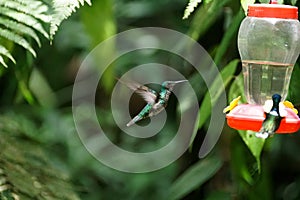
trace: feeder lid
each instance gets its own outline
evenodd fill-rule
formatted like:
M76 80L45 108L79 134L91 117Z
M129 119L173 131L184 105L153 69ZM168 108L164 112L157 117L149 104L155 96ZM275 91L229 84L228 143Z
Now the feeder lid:
M230 111L230 113L226 115L228 125L232 128L239 130L250 130L258 132L260 129L265 118L265 115L264 110L262 105L246 104L240 104ZM287 116L282 119L279 127L276 133L292 133L297 132L300 128L300 119L297 115L293 110L289 108L285 108L287 112Z
M298 9L296 6L284 5L277 4L277 1L271 1L271 4L253 4L248 6L248 16L251 17L258 17L273 18L292 19L298 19Z

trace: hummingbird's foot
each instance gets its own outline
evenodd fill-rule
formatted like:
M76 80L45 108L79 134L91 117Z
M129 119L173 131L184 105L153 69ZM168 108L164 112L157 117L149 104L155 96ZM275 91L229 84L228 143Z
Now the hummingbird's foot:
M266 132L260 132L256 133L256 135L257 138L267 139L269 136L270 135Z

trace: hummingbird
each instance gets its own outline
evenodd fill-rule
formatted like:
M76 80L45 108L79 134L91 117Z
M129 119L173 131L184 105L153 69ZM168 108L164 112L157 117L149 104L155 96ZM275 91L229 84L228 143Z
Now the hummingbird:
M263 107L266 114L266 117L259 132L257 134L256 132L256 137L262 138L265 139L274 134L279 127L282 119L284 117L288 114L287 113L283 104L282 102L281 104L281 97L279 94L275 94L272 96L272 100L267 100L265 103Z
M128 83L121 80L119 81L122 82L135 92L141 96L147 103L145 107L131 120L125 125L128 127L145 118L154 116L160 113L167 105L170 96L173 89L175 85L179 83L185 82L188 80L170 81L164 81L161 85L160 92L158 93L154 90L138 83L136 83L132 82Z

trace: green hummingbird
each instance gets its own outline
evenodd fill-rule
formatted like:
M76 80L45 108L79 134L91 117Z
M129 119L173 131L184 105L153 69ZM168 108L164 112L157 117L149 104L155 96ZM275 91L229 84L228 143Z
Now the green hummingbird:
M128 122L126 126L128 127L145 118L154 116L160 113L166 106L172 91L175 85L179 83L185 82L188 80L170 81L164 81L161 85L160 92L158 93L154 90L138 83L130 82L130 83L120 80L120 82L122 82L128 86L131 89L142 97L147 103L145 107L131 120Z
M284 108L284 106L281 102L281 97L279 94L275 94L272 96L272 100L268 100L266 101L264 106L264 110L266 114L266 117L259 132L257 133L256 134L257 137L265 139L274 134L279 127L282 119L287 114Z

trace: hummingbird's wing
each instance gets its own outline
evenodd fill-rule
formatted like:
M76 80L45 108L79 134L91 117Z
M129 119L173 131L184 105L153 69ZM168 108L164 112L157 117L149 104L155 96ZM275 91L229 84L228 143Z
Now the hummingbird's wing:
M264 112L266 113L270 113L271 110L273 105L273 101L271 100L267 100L263 106ZM286 117L287 113L287 110L286 112L285 107L283 103L281 101L279 104L279 112L281 117Z
M286 117L287 115L287 111L285 110L285 106L281 101L279 104L279 113L281 117Z
M157 92L149 88L148 87L135 82L129 82L122 80L119 79L120 82L124 84L129 88L138 94L149 104L154 104L157 98Z
M273 101L271 100L266 100L263 106L263 109L265 113L269 113L271 110L273 105Z
M156 91L153 90L143 85L137 84L136 85L129 87L135 92L141 96L147 103L154 104L156 100L157 96L157 95Z

